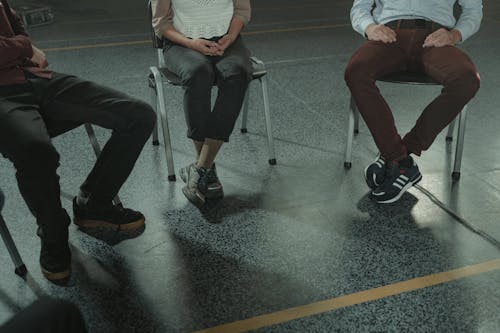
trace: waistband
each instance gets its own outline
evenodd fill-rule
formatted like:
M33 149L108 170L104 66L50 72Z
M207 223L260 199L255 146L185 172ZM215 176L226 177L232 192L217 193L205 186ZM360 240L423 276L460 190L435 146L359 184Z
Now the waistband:
M421 19L403 19L391 21L385 24L385 25L394 29L426 29L435 31L443 28L448 29L442 25L432 21Z

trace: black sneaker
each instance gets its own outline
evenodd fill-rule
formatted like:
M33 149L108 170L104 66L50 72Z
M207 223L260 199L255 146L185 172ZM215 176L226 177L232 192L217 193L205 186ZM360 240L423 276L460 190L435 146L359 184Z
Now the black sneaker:
M417 166L412 157L408 156L403 166L401 162L395 164L394 162L387 166L384 182L371 192L371 198L378 203L391 203L395 202L412 186L418 183L423 178Z
M113 205L112 202L104 206L98 206L90 204L80 205L76 203L76 196L73 200L73 211L74 215L73 222L81 228L100 228L116 230L116 231L125 230L129 231L138 229L145 226L145 218L143 214L134 210Z
M379 153L375 161L366 167L364 172L366 184L372 189L375 189L383 183L385 177L386 169L386 162L384 158Z
M67 228L65 231L60 240L50 240L44 236L42 228L38 227L37 235L41 238L41 249L39 262L41 267L42 274L49 280L55 283L64 282L69 279L71 272L71 254L67 240Z

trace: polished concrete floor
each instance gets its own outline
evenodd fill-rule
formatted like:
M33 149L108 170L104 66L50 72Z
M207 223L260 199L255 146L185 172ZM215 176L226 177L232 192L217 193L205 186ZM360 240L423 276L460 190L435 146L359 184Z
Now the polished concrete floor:
M3 214L30 272L26 282L14 275L9 256L0 244L0 323L45 294L72 300L80 307L91 332L191 332L376 288L481 263L492 263L500 257L500 148L499 55L500 4L495 0L485 0L485 16L480 33L462 45L481 71L482 88L470 105L460 182L452 182L450 175L455 153L442 134L430 150L417 160L424 176L419 188L412 188L397 205L379 206L369 201L361 170L377 153L365 124L355 139L353 169L344 171L343 162L349 96L342 73L350 56L363 40L349 27L348 14L352 0L253 0L253 20L244 39L253 53L269 65L270 99L278 165L268 166L262 99L257 82L251 86L249 133L243 136L236 129L229 144L223 148L217 163L226 194L224 200L200 212L181 195L182 181L168 182L163 147L147 146L120 195L126 205L145 212L148 227L140 237L126 240L119 235L102 235L100 241L71 226L70 238L73 254L73 276L68 287L55 286L43 279L38 266L39 239L35 236L35 222L19 195L11 164L2 158L0 184L8 198ZM120 0L72 2L49 0L56 13L56 23L30 30L35 43L46 50L53 70L73 73L148 100L147 71L157 61L149 39L147 16L143 3ZM257 332L500 332L500 269L492 267L489 271L372 300L308 316L299 308L297 316L258 328ZM65 206L70 209L69 196L75 193L95 159L82 127L53 140L62 155L60 171ZM402 133L410 129L421 109L439 92L439 87L414 87L379 84L393 110ZM193 161L192 145L186 140L181 89L169 86L167 95L176 169ZM97 130L102 143L110 133Z

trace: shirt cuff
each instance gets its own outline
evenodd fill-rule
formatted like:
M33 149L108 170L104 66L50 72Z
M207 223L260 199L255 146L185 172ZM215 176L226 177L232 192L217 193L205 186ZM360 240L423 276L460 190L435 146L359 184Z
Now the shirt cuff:
M370 24L375 24L375 21L371 18L366 18L361 20L357 23L357 24L355 28L359 34L360 33L365 39L366 37L366 33L365 35L366 29Z
M29 37L22 35L17 35L15 38L19 41L22 46L21 52L20 53L21 57L26 58L32 58L33 56L33 49L31 41Z
M464 41L470 37L471 37L472 33L467 30L470 30L465 27L456 25L453 29L458 30L460 33L462 37L461 42L460 40L458 44L460 44L464 42Z

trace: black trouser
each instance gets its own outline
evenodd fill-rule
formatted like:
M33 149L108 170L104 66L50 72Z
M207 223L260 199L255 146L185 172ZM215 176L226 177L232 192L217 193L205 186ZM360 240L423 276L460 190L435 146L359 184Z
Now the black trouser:
M12 318L6 323L0 327L0 333L31 333L35 332L40 333L83 333L87 332L86 326L80 311L74 304L67 301L46 298L37 301Z
M112 135L104 147L92 170L81 187L83 191L88 192L92 201L97 204L109 204L129 175L144 145L153 129L156 118L150 106L141 101L134 99L114 90L69 75L57 74L52 80L31 77L28 84L15 86L0 87L0 152L13 162L20 191L47 238L54 240L58 237L64 237L63 229L68 223L67 213L61 207L59 181L56 171L59 164L59 155L51 142L52 137L85 123L90 123L112 130Z
M188 128L188 137L194 140L203 142L205 138L228 141L242 106L245 94L252 76L252 66L250 60L250 53L243 43L242 38L238 37L226 50L223 56L206 56L194 50L175 44L167 43L164 53L166 65L169 70L180 76L185 89L184 104L185 115ZM215 82L218 88L218 95L211 113L211 90Z

